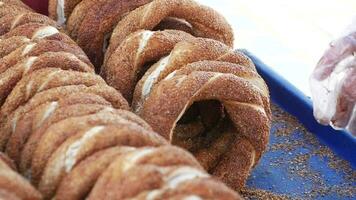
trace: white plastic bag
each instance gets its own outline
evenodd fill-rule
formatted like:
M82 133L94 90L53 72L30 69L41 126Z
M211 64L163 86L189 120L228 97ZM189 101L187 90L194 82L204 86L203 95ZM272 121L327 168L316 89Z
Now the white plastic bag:
M310 79L310 83L314 108L314 116L320 123L325 125L329 124L338 129L346 129L354 135L356 135L356 53L356 21L347 29L350 31L354 31L338 39L331 43L329 48L320 60Z

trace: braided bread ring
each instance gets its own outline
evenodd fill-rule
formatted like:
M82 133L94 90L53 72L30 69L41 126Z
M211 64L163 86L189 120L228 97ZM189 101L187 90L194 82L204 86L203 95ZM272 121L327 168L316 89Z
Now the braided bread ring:
M104 84L105 85L97 85L89 87L82 85L73 85L60 87L51 89L37 94L33 97L24 105L20 107L13 112L7 117L3 115L0 119L1 120L0 127L1 134L0 135L0 148L2 151L7 143L8 139L16 128L17 124L17 120L26 113L38 106L44 103L49 102L57 101L65 96L72 94L76 94L80 92L87 93L91 93L96 94L102 97L112 104L114 108L121 109L129 110L128 104L124 98L115 89Z
M170 169L174 169L186 167L196 175L207 177L208 175L200 171L202 167L193 159L192 155L183 150L176 147L166 146L167 147L151 148L141 148L119 156L104 172L100 177L89 195L88 199L124 199L131 198L139 194L140 192L154 190L161 187L162 183L162 176L166 176L169 172ZM141 177L151 177L148 179L144 179ZM123 190L124 187L129 189ZM105 187L109 185L112 187Z
M121 92L125 98L131 101L134 88L138 80L137 81L139 75L144 73L145 64L155 61L168 54L178 42L186 40L193 40L194 37L184 32L171 30L159 31L155 32L147 31L139 31L132 34L117 48L108 61L106 65L103 66L101 73L102 77L106 80L108 84L112 86Z
M38 144L32 145L28 145L28 142L25 147L22 156L22 162L20 166L20 170L24 170L29 169L30 165L29 166L28 160L32 159L31 171L33 184L37 184L38 178L40 178L43 170L46 164L50 157L59 145L61 145L68 137L72 136L78 132L84 130L88 127L106 125L115 125L126 124L130 127L130 124L134 124L142 130L147 132L151 132L141 126L142 120L133 114L127 111L119 110L107 110L107 109L95 114L78 117L69 118L53 124L45 130L39 128L38 132L42 132L40 139L36 143ZM148 134L151 136L149 138L152 145L158 143L167 142L157 134ZM32 154L28 149L32 149L34 148L30 146L35 146L36 149ZM31 147L27 149L26 147L26 146Z
M151 1L152 0L123 0L119 1L115 0L106 0L102 1L92 0L85 0L76 6L76 11L82 9L86 10L84 16L79 16L82 20L77 22L76 26L74 28L71 32L76 41L81 48L86 52L88 56L98 70L101 66L106 48L104 45L108 36L110 36L112 31L115 26L121 19L124 14L129 12ZM71 30L72 24L68 22L68 29ZM86 4L91 5L89 9L84 5ZM78 17L74 14L70 17ZM97 2L93 4L89 1ZM68 21L71 22L72 20Z
M190 184L192 188L196 188L194 189L198 191L192 191L188 188L182 190L183 185L178 185L178 187L171 190L171 189L164 187L159 189L161 191L149 191L153 193L148 193L149 197L155 196L155 198L164 198L166 197L170 199L180 198L186 198L184 197L193 198L215 198L223 197L227 199L225 194L223 193L227 190L222 190L223 192L218 197L214 191L214 190L218 188L219 186L227 189L226 187L217 182L210 178L199 178L201 179L188 180L184 183ZM65 95L75 93L82 85L72 85L70 86L60 86L57 88L50 89L39 93L34 96L21 106L16 109L14 115L12 114L6 115L4 121L7 127L12 127L7 125L7 123L15 121L14 126L16 131L16 118L19 117L20 119L19 123L21 123L22 117L28 113L28 116L33 115L37 112L43 112L41 108L48 110L48 108L43 108L48 105L52 105L50 101L60 99L60 93ZM155 167L159 170L168 170L167 173L162 173L162 178L170 180L173 177L174 180L176 174L174 173L177 169L178 171L182 170L185 171L186 169L183 167L175 167L177 166L172 167L170 162L163 156L159 159L158 155L153 157L153 159L158 160L164 159L161 161L169 166L165 167ZM101 84L96 84L90 87L84 86L85 91L91 93L100 93L100 90L91 90L88 88L95 88L93 87L101 88L98 86L105 86L103 93L105 93L103 96L106 99L115 96L115 95L111 96L107 94L105 94L109 91L105 89L109 88L104 84L100 83ZM59 140L66 138L65 140L69 142L72 137L68 136L68 137L64 134L57 138L55 134L51 135L47 135L47 141L49 144L59 142L57 143L61 143ZM37 165L37 163L31 161L38 158L36 156L31 158L28 156L23 156L24 159L30 158L31 162L31 169L36 168L40 170L40 173L34 172L35 177L37 177L37 174L41 174L44 168L40 165L42 164ZM95 123L91 124L88 121L88 127L83 127L78 129L78 131L86 131L84 130L92 126L101 125L98 120L99 125ZM78 108L86 104L74 104L76 105L65 106L66 109L62 110ZM130 122L135 121L135 117L129 117L122 112L120 115L125 115L124 120ZM32 35L31 31L27 33L24 28L24 32L16 32L20 35L25 35L27 36ZM60 34L54 34L44 38L48 40L54 39ZM71 131L76 128L75 125L67 124L69 126L64 129ZM206 183L216 183L214 184L204 184L207 186L203 186L203 189L197 189L198 185L205 185L201 183L203 180ZM76 121L76 118L76 117L72 118L72 123L76 123L80 124L80 121ZM62 115L61 114L52 117L62 121L60 119ZM61 122L54 124L50 123L50 129L54 129L53 127ZM57 155L50 153L49 157L56 158L59 154ZM194 159L190 156L189 160L192 162L197 163ZM192 174L203 174L205 173L200 173L196 171ZM169 152L164 152L168 154L167 157L172 156ZM8 33L7 36L2 38L8 39L5 37L12 37ZM40 99L40 95L44 95L44 99ZM48 151L53 153L55 149L51 149ZM233 199L237 199L236 195L232 195ZM110 188L105 188L105 190L110 192ZM63 115L64 118L70 116L72 115ZM51 159L51 163L57 163L52 161L57 159ZM189 173L187 174L184 172L183 175L192 175ZM133 176L133 178L142 178L137 176ZM229 59L233 59L233 56L229 56ZM39 158L42 154L42 151L40 151ZM59 180L56 177L53 181ZM44 133L48 133L46 128ZM99 141L93 140L93 142L101 142ZM62 144L67 144L64 140ZM47 151L47 146L43 148ZM106 115L103 114L102 117L104 118ZM49 139L54 136L53 140ZM213 189L210 187L214 187L217 186L217 187ZM12 33L16 33L15 29ZM86 157L91 155L83 155ZM54 148L58 147L54 145ZM89 154L93 154L90 151ZM229 190L228 193L232 193ZM68 123L70 123L69 120L68 118ZM39 138L42 139L46 139L46 138ZM42 143L46 146L47 144ZM61 128L60 126L56 128ZM79 134L78 132L74 134ZM66 88L65 90L62 88ZM66 113L69 114L70 112ZM78 120L80 117L77 118ZM29 152L24 151L27 153ZM51 167L47 168L50 169ZM51 175L51 173L48 174ZM180 173L177 174L180 175ZM180 192L183 191L183 193ZM19 30L21 29L16 29ZM13 65L8 65L11 66ZM37 153L37 148L36 151ZM57 165L52 165L55 166ZM171 172L172 169L172 174ZM61 172L60 175L61 177ZM62 181L57 181L60 182Z
M18 48L30 42L30 39L26 38L28 37L20 36L16 36L5 39L0 39L0 59L14 51Z
M18 82L20 81L22 77L36 70L43 68L52 68L57 67L64 70L70 70L94 73L93 68L80 60L74 55L70 53L60 52L48 52L37 56L29 57L14 66L9 68L5 72L0 74L0 106L2 104ZM58 63L62 64L58 66Z
M17 163L19 164L20 154L25 144L30 136L34 132L40 127L48 127L52 124L59 121L69 117L86 115L95 113L107 107L111 106L111 104L103 98L97 95L88 93L78 93L80 94L70 95L62 100L45 103L35 108L29 112L20 117L18 120L16 128L11 135L6 147L6 153Z
M83 0L49 0L48 3L48 9L49 17L57 21L59 25L64 25L66 22L68 18L77 4L78 4Z
M235 52L227 46L215 40L198 38L192 41L183 41L176 44L174 48L168 56L163 58L158 62L149 68L142 78L137 84L134 93L132 105L138 113L142 103L149 94L155 84L163 79L175 71L190 63L203 60L211 60L226 61L231 62L242 65L248 68L255 69L254 65L250 59L243 54L239 52Z
M225 136L222 132L226 131L228 138L221 141L218 137L209 142L210 149L203 146L194 150L198 158L207 170L213 174L221 178L224 182L237 189L243 185L246 180L250 170L259 160L268 143L270 120L270 114L268 102L268 91L262 79L251 69L239 66L229 63L213 63L205 61L198 63L201 71L195 71L188 68L177 71L175 75L168 77L160 82L155 86L147 99L143 104L140 114L153 128L156 131L173 143L175 136L175 127L183 115L194 102L200 102L208 100L217 100L223 105L226 111L228 118L224 119L222 127L217 128L219 135ZM213 145L223 142L225 149L217 149L218 145ZM230 152L226 155L227 149L232 146L238 149L232 148ZM240 137L234 136L230 133L239 133ZM224 159L218 162L222 155L224 155ZM236 172L236 166L241 167ZM240 162L247 165L241 166ZM225 176L227 171L231 173ZM213 136L217 134L212 131ZM240 148L245 147L242 151ZM203 65L211 65L206 67Z
M43 167L46 163L45 161L40 161L35 163L34 166L31 166L35 156L33 155L36 151L39 142L48 129L53 125L60 123L68 118L78 118L103 112L109 112L113 108L106 106L99 105L81 104L72 105L58 109L56 113L55 113L40 127L33 132L29 137L21 150L20 157L19 162L20 160L20 169L24 174L28 169L32 168L32 172L31 177L32 181L39 181L40 175L38 175L42 173ZM63 116L62 114L58 112L63 112ZM41 166L42 168L38 167Z
M46 52L64 52L71 53L77 57L79 59L88 65L91 66L90 62L86 55L82 51L79 47L67 44L60 41L52 40L41 40L37 42L31 42L27 44L22 46L1 59L0 68L0 73L4 72L12 66L16 65L18 62L28 57L34 56L38 56Z
M0 4L3 4L1 5L0 6L4 6L2 5L7 4L14 6L23 8L29 11L33 11L33 10L20 0L1 0L0 2L1 2Z
M170 75L178 75L189 74L195 71L204 71L222 73L226 73L249 78L254 86L260 91L262 102L263 100L264 109L266 113L270 120L272 115L270 108L269 92L268 87L265 82L259 74L254 70L241 65L235 64L230 62L214 61L200 61L191 63Z
M153 165L151 160L142 161L145 157L155 151L161 151L164 149L149 149L145 148L130 152L126 155L119 156L99 178L96 184L89 195L88 199L124 199L128 198L133 199L141 199L143 195L147 199L171 199L169 198L160 198L160 196L169 190L177 191L178 194L182 194L205 197L217 198L217 194L218 192L223 199L239 199L237 195L230 191L222 185L214 181L206 174L199 170L200 167L192 163L184 164L188 161L177 161L168 159L171 157L170 152L164 153L162 152L162 156L158 159L154 159L159 162ZM195 187L185 188L184 185L196 186ZM214 187L212 187L211 182L215 182ZM173 162L177 163L172 165L169 163L173 161ZM210 188L207 194L207 188ZM112 187L104 187L109 185ZM182 187L186 189L181 190ZM123 188L130 188L129 190ZM213 188L217 189L215 192ZM204 185L209 185L208 187Z
M0 36L3 35L17 27L28 23L36 23L45 25L49 25L58 28L56 29L60 29L60 26L57 26L56 22L46 16L37 13L31 12L24 12L26 13L22 13L14 15L7 15L1 18L0 19Z
M173 179L169 172L172 171L182 169L183 167L168 167L163 168L159 166L153 165L136 165L132 166L127 170L117 173L115 173L121 169L119 168L124 168L125 165L116 165L115 166L113 162L108 168L99 178L97 182L91 192L88 198L89 200L100 199L134 199L134 197L142 192L149 191L153 192L157 190L163 185L165 184L165 179ZM192 175L186 175L188 180L179 181L179 183L184 182L185 185L189 181L194 178L206 177L209 175L195 168L189 167L191 168L185 167L183 169L190 169ZM150 197L146 199L155 199ZM107 187L108 184L111 187Z
M74 9L72 13L71 13L66 25L67 30L70 36L75 40L76 40L78 35L78 31L82 21L83 21L88 11L97 4L101 4L105 2L107 0L100 0L96 1L88 0L84 0L86 1L81 1Z
M15 171L17 170L17 168L15 164L8 156L1 152L0 153L0 162L1 162L5 163L8 167Z
M122 43L127 36L134 32L142 29L151 30L161 22L164 18L173 17L184 19L192 25L195 36L215 39L231 46L233 45L233 32L230 26L220 14L208 7L199 4L191 0L155 0L150 3L135 10L130 13L122 20L118 24L114 30L111 38L109 47L105 56L105 60L108 60L117 47Z
M28 38L35 42L35 41L43 39L52 40L58 40L63 42L64 43L69 44L74 46L75 45L79 48L76 44L70 37L65 34L61 32L55 27L38 23L36 23L30 22L19 26L13 29L9 32L1 36L1 39L7 39L14 36L23 36Z
M107 126L94 126L76 134L66 140L52 155L47 164L38 187L44 196L45 198L53 196L60 182L64 175L71 171L76 164L86 157L100 150L116 146L128 146L132 147L155 146L165 144L165 140L152 140L155 133L153 132L145 131L139 127L129 123L115 124ZM153 141L159 142L157 143L151 141Z
M0 190L0 198L3 199L19 200L22 200L14 194L14 193L1 189Z
M0 198L3 199L9 199L34 200L38 200L42 199L41 194L31 186L29 182L15 172L13 170L8 164L7 162L3 160L5 156L1 153L0 166Z
M147 200L145 199L163 200L167 199L174 200L180 200L184 199L201 200L201 199L208 200L224 199L225 200L242 200L243 198L233 192L226 186L222 184L211 178L202 178L198 179L194 179L178 186L174 188L163 188L159 190L155 190L148 192L143 192L138 196L133 199L138 200ZM205 192L209 190L209 193Z
M20 106L24 104L36 94L43 91L53 88L58 87L69 85L84 85L89 87L93 85L101 84L105 84L105 81L99 76L92 73L62 70L58 68L44 68L36 71L26 76L22 79L18 83L6 100L0 112L4 117L15 110Z
M95 153L78 163L63 179L57 189L56 194L54 198L58 200L68 200L85 199L95 184L98 178L102 173L110 164L116 157L124 153L130 152L136 148L130 147L124 147L118 146L99 151Z
M80 115L68 118L65 118L57 122L53 121L54 123L49 122L46 126L41 127L33 133L26 144L22 153L22 157L21 162L20 169L24 171L30 167L32 159L32 167L34 174L34 179L39 178L46 163L51 154L55 151L57 146L63 142L70 136L79 131L91 126L109 124L121 123L122 121L134 123L140 126L146 126L146 123L134 115L124 111L120 110L114 110L110 108L104 108L95 113L87 115ZM54 146L47 144L51 144L54 142L59 144Z
M14 15L26 12L30 12L32 10L26 6L20 1L11 1L13 2L7 1L0 1L0 18L2 18L7 15Z

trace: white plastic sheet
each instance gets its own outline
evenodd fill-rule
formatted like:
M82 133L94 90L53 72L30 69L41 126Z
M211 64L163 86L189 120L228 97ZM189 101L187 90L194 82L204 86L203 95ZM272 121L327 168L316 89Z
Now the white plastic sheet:
M314 107L314 115L319 122L323 124L329 124L338 129L345 129L355 135L356 135L356 19L355 22L348 27L344 35L346 35L330 43L330 47L324 54L317 65L310 79L310 83Z

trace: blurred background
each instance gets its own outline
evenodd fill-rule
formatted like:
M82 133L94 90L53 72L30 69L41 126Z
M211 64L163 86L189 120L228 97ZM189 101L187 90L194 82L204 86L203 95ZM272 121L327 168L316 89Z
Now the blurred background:
M210 6L222 13L232 25L236 34L235 43L235 48L246 48L257 56L307 95L310 96L310 92L308 82L309 76L330 42L343 34L347 26L351 24L352 20L356 20L356 0L300 0L296 1L284 0L270 0L266 1L258 0L197 0L202 3Z

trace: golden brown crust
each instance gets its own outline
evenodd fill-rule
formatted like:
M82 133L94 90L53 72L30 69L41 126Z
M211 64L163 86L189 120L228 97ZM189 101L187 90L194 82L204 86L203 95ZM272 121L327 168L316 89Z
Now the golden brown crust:
M224 107L228 118L224 119L226 123L233 127L226 130L229 135L236 135L231 137L224 142L217 139L210 141L210 147L194 150L199 161L201 161L209 172L217 176L230 185L238 189L244 184L251 168L257 163L267 146L270 124L270 115L268 97L268 91L263 80L253 71L255 70L229 63L204 61L198 63L194 63L178 71L173 75L156 84L146 98L141 106L135 109L154 129L168 140L173 141L175 128L178 122L183 115L194 102L198 102L210 100L218 100ZM237 148L236 150L230 149L220 150L214 145L214 141L219 142L223 142L224 146ZM226 129L220 127L218 132L222 133ZM215 160L221 160L218 163L211 162ZM208 160L211 163L205 164ZM225 171L229 172L228 176Z
M219 162L220 163L213 168L208 171L229 186L239 192L244 186L250 173L254 166L258 164L259 158L257 158L258 154L260 150L256 150L255 144L251 143L249 138L243 136L239 137L238 135L234 140L230 146L229 151L226 151L222 158ZM196 153L196 157L199 161L206 162L210 158L216 156L216 152L213 150L206 150L202 149L202 150ZM267 134L265 130L261 130L265 132L262 134ZM207 156L207 152L211 154L210 156ZM241 114L247 114L245 113L241 112ZM231 134L237 134L235 132ZM237 133L241 135L241 132ZM248 110L245 112L249 112ZM238 168L238 172L236 171Z
M20 198L13 193L5 190L4 189L0 189L0 199L7 200L21 200L21 198Z
M28 38L32 40L33 41L44 39L51 40L58 40L68 44L74 45L76 44L70 37L63 33L57 27L49 25L34 22L30 22L22 25L20 25L16 27L7 33L1 36L0 39L6 39L15 36L23 36Z
M105 81L101 77L96 75L92 73L81 72L62 70L58 68L43 68L29 74L23 78L18 82L16 86L6 100L0 111L3 116L7 116L15 110L20 106L24 104L29 100L36 94L41 92L52 88L70 85L84 85L89 87L95 85L101 84L105 84Z
M47 127L54 123L69 117L85 115L94 113L98 111L111 106L111 104L103 98L97 95L88 93L77 93L79 94L70 95L57 101L50 102L40 105L28 112L23 115L18 117L17 124L16 128L12 132L11 136L7 144L6 153L17 163L19 164L20 154L29 137L40 127Z
M42 199L40 193L32 187L30 183L18 174L10 170L0 169L0 186L1 190L6 191L13 194L19 198L22 199L33 200Z
M13 37L8 37L10 38L0 40L0 59L1 59L5 56L9 54L18 48L30 42L31 40L26 37L22 36L15 36Z
M140 6L146 4L152 0L123 0L119 1L115 0L107 0L103 1L91 0L85 0L79 5L80 9L85 9L85 17L82 17L82 21L77 22L78 24L75 30L72 31L75 36L76 41L81 48L86 52L88 56L96 67L100 69L106 49L104 45L106 38L110 36L113 29L116 25L122 18L123 15L135 9ZM81 6L81 4L91 4L89 1L97 2L89 8L88 10L86 6Z
M1 0L1 2L3 2L5 4L10 4L15 6L24 8L30 11L33 11L31 8L24 3L22 2L24 1L18 0Z
M59 23L61 25L65 24L65 23L69 17L76 5L82 1L83 0L63 0L63 6L62 6L58 4L58 0L49 0L48 3L48 11L49 17L53 19Z
M4 157L2 154L0 161L0 198L5 197L6 200L7 198L14 199L33 200L37 200L42 199L41 194L36 190L32 187L30 183L14 171L9 167L8 163L3 161Z
M151 66L137 84L134 92L132 105L136 110L141 106L142 102L150 92L155 84L162 80L170 74L179 69L190 63L206 60L214 60L223 61L227 60L230 62L244 66L253 70L255 69L254 65L248 57L241 53L235 52L230 48L222 43L211 39L195 38L197 39L191 40L183 41L176 44L174 48L167 57L162 58L160 61Z
M124 153L130 152L136 148L130 147L122 147L118 146L99 151L100 152L95 153L77 164L63 179L60 184L56 192L55 199L60 200L69 200L84 199L88 195L95 184L98 178L102 173L110 164L116 157Z
M2 73L19 62L28 57L34 56L38 56L44 53L49 52L65 52L74 54L76 57L88 65L92 66L89 60L85 54L78 46L71 44L64 43L60 41L54 40L40 40L36 42L30 42L23 45L2 58L1 57L0 69L0 73Z
M266 147L268 140L270 118L269 97L268 90L264 82L255 70L255 66L249 58L239 51L234 52L228 45L232 46L232 33L231 29L224 19L209 9L201 6L191 1L156 0L131 12L117 25L113 33L101 74L108 83L120 91L130 102L132 98L133 86L136 85L133 96L133 108L146 119L150 124L154 124L154 129L173 142L173 130L180 118L194 102L207 101L198 109L211 110L199 116L204 120L200 123L184 125L181 130L185 132L188 128L190 133L197 134L197 138L193 138L190 144L182 140L174 141L193 150L198 159L210 172L237 189L243 186L252 167L257 163ZM152 30L161 26L174 26L178 27L183 24L174 24L175 20L161 23L165 17L176 17L188 21L183 28L194 35L215 39L221 42L209 39L194 38L188 34L177 31L164 31L160 32L140 31L140 29ZM72 15L77 17L71 23L73 37L78 37L78 30L84 18L83 12L79 10ZM199 135L202 130L210 130L209 137L201 139ZM83 1L80 9L88 8L93 5L88 1L86 5ZM217 100L221 110L217 112L213 100ZM245 128L251 126L251 121L258 121L258 125L253 128ZM213 19L210 24L203 21L211 15ZM150 11L162 9L164 12L155 13ZM241 173L234 172L234 168L241 168ZM227 85L234 85L233 89L226 89ZM200 19L200 13L204 13L205 19ZM239 148L229 148L239 143ZM256 138L252 134L256 132L260 133ZM226 171L231 172L231 176L226 176ZM238 115L247 116L242 120ZM158 61L155 65L149 66L153 62ZM220 115L224 116L219 124ZM191 139L188 133L184 137ZM194 14L186 15L194 10ZM207 125L211 122L217 125ZM207 147L208 142L211 146Z
M156 195L154 200L163 200L167 199L174 200L179 200L187 198L197 199L212 200L218 199L231 200L240 200L244 199L236 193L232 191L226 186L220 183L213 179L209 178L201 178L203 179L198 179L190 181L180 185L173 189L168 188L163 190L161 193ZM134 198L136 200L143 200L147 199L150 194L153 194L149 192L145 192Z
M20 14L10 15L10 14L3 16L5 17L0 18L0 36L5 34L17 27L28 23L36 23L40 24L53 26L57 28L57 29L61 29L60 28L56 23L56 22L46 16L37 13L31 12L25 12Z
M21 112L27 112L37 106L47 102L57 101L62 98L69 95L73 94L84 93L89 93L98 95L102 97L106 100L111 103L114 108L119 109L129 110L128 104L122 96L114 88L110 87L105 84L100 85L96 85L88 87L83 85L74 85L59 87L47 90L43 92L37 94L28 101L28 103L21 107L11 114L12 115L16 114L16 111Z
M78 33L77 35L78 28L79 28L81 23L85 17L86 16L86 12L96 4L102 4L100 3L107 1L105 0L100 0L96 1L88 0L84 0L86 1L82 1L76 5L74 9L70 15L66 24L66 28L70 36L76 41Z
M15 164L8 156L1 152L0 153L0 162L3 162L4 163L13 170L16 171L17 169Z
M200 62L195 62L187 65L179 70L180 71L175 72L175 75L189 74L195 71L206 71L220 73L233 74L240 77L248 78L252 80L255 87L256 87L260 90L261 98L263 101L264 109L268 116L270 120L272 115L270 108L269 91L268 87L260 75L254 70L239 64L233 64L240 62L235 62L228 61L230 62L216 61L198 61ZM219 59L224 61L225 59Z
M20 1L13 0L11 1L1 1L0 4L0 18L1 18L7 15L15 15L17 14L31 11L32 10Z
M88 127L104 125L119 125L123 123L131 126L130 124L147 132L149 132L140 126L142 120L135 118L139 121L133 121L132 114L126 111L120 110L105 109L95 114L84 116L68 118L53 124L49 127L41 128L35 132L39 132L41 136L38 139L31 141L32 136L26 145L22 154L20 169L24 172L28 170L30 166L30 162L32 158L32 169L35 177L33 177L35 182L41 176L36 176L41 174L44 167L51 155L57 148L60 145L68 138L79 132L87 129ZM152 144L164 143L166 141L156 134L150 134L150 137ZM131 115L130 118L126 116Z
M32 56L25 59L14 66L9 68L4 72L0 74L0 106L4 102L7 97L14 88L17 83L21 80L21 78L34 71L45 68L57 68L65 70L70 70L94 73L93 68L80 60L74 55L70 53L60 52L47 52L38 56Z
M192 156L179 148L170 146L166 146L158 148L140 148L119 156L102 174L89 195L88 199L124 199L128 198L137 199L148 196L152 199L165 199L159 197L169 191L176 191L175 195L183 194L200 196L202 194L208 197L209 195L216 196L215 192L211 191L207 193L203 183L196 184L201 181L207 183L210 187L214 184L217 192L220 191L220 194L227 199L237 199L237 196L227 188L209 177L209 175L201 171L201 168L198 163L192 161ZM186 185L195 185L195 187L187 188L184 187ZM179 191L182 186L185 190L184 192ZM202 187L201 190L197 188ZM129 190L123 188L130 188Z
M155 133L146 131L129 123L117 123L107 126L96 126L90 127L70 137L62 144L59 147L52 155L48 161L45 168L38 188L44 196L45 198L49 198L53 196L55 191L63 176L72 170L73 167L79 162L88 156L98 151L115 146L128 146L132 147L155 146L165 144L165 140L156 140L154 135Z
M13 131L14 130L16 129L17 121L23 115L38 106L44 103L49 102L55 101L59 99L64 95L73 94L82 90L86 89L88 87L82 86L67 86L65 87L56 88L43 92L40 97L40 95L35 95L28 103L5 116L1 116L0 119L0 132L1 130L0 139L0 147L1 151L4 151L5 145L6 147L7 142Z
M190 154L178 148L170 146L155 148L141 148L120 156L116 159L110 165L99 178L87 199L122 199L131 198L142 192L155 190L163 186L163 177L167 176L169 169L175 169L183 167L188 167L199 174L199 175L208 176L208 175L200 171L201 167L193 158ZM124 186L130 188L130 190L123 190Z
M55 113L40 127L35 130L29 137L24 145L20 154L20 169L23 173L27 173L31 167L32 159L33 161L34 154L39 143L42 137L51 126L61 122L61 121L72 118L78 118L83 117L89 115L93 115L97 113L103 112L108 109L113 109L107 106L95 105L81 104L79 105L73 105L65 107L59 110ZM31 177L32 181L38 181L40 172L42 173L43 168L46 163L45 161L37 161L33 167L32 165L34 176L31 172ZM36 154L43 153L40 152Z
M133 113L115 108L129 109L128 102L113 88L108 86L100 77L95 75L90 61L81 49L68 37L59 31L54 22L43 16L28 12L27 8L14 0L7 0L11 12L0 18L0 34L4 33L0 38L0 79L4 84L0 86L0 95L5 97L10 93L0 112L0 148L5 150L19 165L20 171L32 181L44 194L44 198L71 199L81 198L98 199L120 199L125 198L142 199L148 197L152 199L178 199L189 198L212 199L239 199L238 195L207 174L197 160L185 150L171 146L144 121ZM154 90L168 74L175 70L179 70L175 76L189 76L196 73L204 74L201 84L215 72L231 78L241 76L258 79L252 62L241 54L232 52L229 47L218 42L200 42L191 35L217 39L231 46L233 40L231 28L222 17L212 10L189 0L154 0L153 2L130 13L121 23L125 29L119 31L121 35L129 34L139 29L176 29L185 31L165 31L153 33L146 43L140 43L140 32L135 33L124 49L128 54L121 55L117 48L111 60L112 68L104 72L117 79L125 73L130 83L128 91L130 97L136 82L145 71L145 67L171 53L173 58L168 70L158 74L158 80L152 85ZM58 11L60 1L50 0L49 13L62 24L70 14L68 25L69 31L98 67L101 63L104 40L125 13L152 0L119 1L115 0L74 0L65 0L63 9ZM222 171L241 166L235 164L248 159L252 162L242 162L251 167L256 159L251 152L256 150L256 142L250 142L244 134L240 139L233 140L245 147L245 152L239 152L241 148L231 150L228 155L224 150L228 164L214 168L214 174L224 176ZM216 67L211 63L192 63L201 60L216 60L240 64L246 67L246 73L221 67ZM207 122L215 122L214 114L220 115L220 111L213 110L202 115L203 123L191 125L197 132L206 127ZM258 106L264 108L266 95L261 94L265 88L262 83L253 95L248 97ZM214 145L220 145L230 139L234 132L230 127ZM201 151L194 152L204 166L212 164L202 162L210 158L209 151ZM125 23L126 18L133 19L141 16L147 20L135 21ZM207 91L221 87L223 83L213 86L205 84ZM110 44L123 42L116 34ZM10 196L14 193L0 190L0 196ZM130 58L121 69L117 66L126 58ZM246 81L243 86L255 84L260 81ZM208 108L215 105L209 103L201 107ZM183 48L174 48L183 42ZM145 13L139 13L142 8L147 9ZM191 68L183 68L189 63ZM245 114L245 110L235 108ZM235 154L239 154L238 159L234 159ZM228 102L223 104L234 107ZM206 97L201 93L201 100ZM239 69L244 67L233 65ZM9 49L3 49L7 44ZM158 64L151 68L156 69Z
M1 132L0 137L0 147L2 151L5 146L12 131L16 129L17 121L21 116L35 108L43 103L57 101L62 98L68 95L80 93L90 93L98 95L102 97L112 104L113 107L119 109L124 109L129 110L128 104L121 94L117 92L114 88L110 87L105 84L101 85L96 85L89 87L82 85L73 85L54 88L37 94L28 101L25 105L20 107L13 112L8 116L2 116L0 119L0 128Z
M230 46L233 46L233 32L230 26L222 16L215 11L194 1L190 0L155 0L150 3L135 10L130 13L122 20L118 24L114 30L111 38L109 47L105 57L107 61L115 50L124 40L130 34L141 29L152 30L166 17L174 17L183 19L190 23L194 29L194 36L203 37L215 39L221 41Z
M139 31L132 34L117 48L108 61L106 65L103 66L101 74L108 84L120 91L128 101L131 101L134 88L139 78L139 75L145 73L145 66L160 59L162 57L168 55L177 43L182 41L193 40L194 37L184 32L180 31L171 30L152 32L153 31Z
M62 51L54 52L50 52L50 51L39 55L38 57L32 65L28 73L43 68L46 64L46 68L59 68L64 70L68 70L85 72L94 73L94 69L92 65L86 63L74 54L69 52Z

